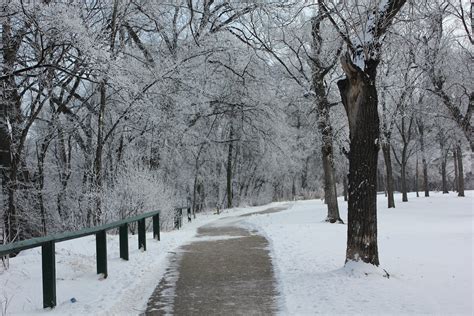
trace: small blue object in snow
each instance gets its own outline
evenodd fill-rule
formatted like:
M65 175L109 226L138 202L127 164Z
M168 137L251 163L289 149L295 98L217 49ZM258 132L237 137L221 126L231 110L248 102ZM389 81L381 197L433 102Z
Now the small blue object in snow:
M71 303L75 303L77 301L74 297L70 299Z

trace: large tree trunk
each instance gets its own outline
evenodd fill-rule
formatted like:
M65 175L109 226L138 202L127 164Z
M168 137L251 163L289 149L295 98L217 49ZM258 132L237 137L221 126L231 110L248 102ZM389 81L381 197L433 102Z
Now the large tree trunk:
M458 144L456 148L457 163L458 171L458 196L463 197L465 196L464 189L464 175L463 166L462 153L461 146Z
M393 171L392 167L390 147L390 143L383 143L381 147L382 147L382 150L384 157L386 172L386 187L388 204L388 208L395 208L394 195L394 190Z
M338 81L338 85L343 103L349 120L350 141L349 164L349 188L347 241L346 262L351 260L356 261L361 260L369 264L379 265L377 238L377 217L376 192L379 126L377 90L375 84L377 61L367 61L366 70L362 71L352 63L351 58L347 55L340 59L342 66L346 75L345 79Z

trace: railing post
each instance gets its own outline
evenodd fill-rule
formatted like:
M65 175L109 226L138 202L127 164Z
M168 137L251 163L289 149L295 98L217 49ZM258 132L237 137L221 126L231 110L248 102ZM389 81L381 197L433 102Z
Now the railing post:
M119 234L120 254L120 258L124 259L125 260L129 260L128 241L128 224L126 223L119 227Z
M103 274L104 278L107 278L107 256L106 235L106 231L104 230L96 233L96 250L97 270L97 274Z
M50 241L42 245L42 274L43 296L43 308L54 308L56 305L56 288L55 257L55 245L54 241Z
M143 251L146 251L146 232L145 219L142 219L138 220L138 245L139 249L142 249L143 247Z
M153 235L154 239L159 240L160 240L160 225L159 214L157 214L153 216Z

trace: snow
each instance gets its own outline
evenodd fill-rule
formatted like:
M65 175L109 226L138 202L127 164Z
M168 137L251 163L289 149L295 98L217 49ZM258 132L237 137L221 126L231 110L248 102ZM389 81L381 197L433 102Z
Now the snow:
M401 203L401 196L396 196L396 209L386 208L387 201L382 195L378 195L378 216L380 268L358 262L352 262L344 266L346 235L346 225L324 223L327 207L320 201L298 201L289 209L279 213L248 217L244 225L252 227L268 238L279 286L281 314L286 315L343 314L382 314L386 315L429 314L473 315L473 263L472 259L473 239L473 200L474 192L470 191L465 198L459 198L453 193L446 195L434 192L430 198L409 196L409 202ZM340 199L341 216L345 220L347 216L347 204Z
M237 223L256 230L268 238L280 295L278 304L281 315L354 314L404 315L411 314L444 314L471 315L473 311L472 265L473 233L473 191L468 191L466 198L459 198L454 194L433 193L429 198L409 196L409 202L401 203L401 196L396 196L397 208L387 209L385 196L378 195L379 244L380 268L354 261L344 265L347 225L325 223L326 207L320 200L301 201L286 203L290 209L275 213L223 220L219 224ZM130 236L130 262L119 259L118 236L108 235L108 279L103 279L95 273L95 238L89 237L56 244L57 294L58 306L52 310L42 310L40 249L25 251L10 260L10 268L0 273L0 301L4 305L7 300L7 314L92 315L140 314L145 308L147 300L170 264L170 252L176 252L181 245L198 240L195 234L198 227L222 217L259 211L283 203L275 203L266 206L230 210L221 215L204 214L178 231L162 233L160 243L148 236L146 253L136 249L137 236ZM341 218L347 219L347 204L340 199ZM204 238L235 238L235 235Z
M41 249L37 248L21 252L17 257L10 259L10 269L2 271L0 264L0 316L6 308L7 314L24 315L42 314L53 315L121 315L139 314L145 310L147 301L169 265L169 254L174 252L182 245L196 240L196 231L198 227L229 214L238 215L261 210L269 206L254 207L226 210L219 215L213 214L198 214L198 218L191 223L186 223L184 217L182 230L161 233L161 241L155 241L151 233L147 234L147 251L138 250L138 244L137 235L129 235L129 262L119 258L119 242L118 235L107 235L108 271L108 278L104 279L96 274L95 237L90 236L56 244L56 270L57 306L52 309L42 309ZM235 236L220 236L219 238L235 238Z
M361 33L356 35L356 36L353 40L353 44L355 48L355 53L353 57L353 63L364 72L366 60L377 58L379 53L378 48L372 47L375 40L381 41L381 38L376 39L374 38L377 21L380 18L385 16L389 7L389 3L388 0L382 0L379 4L376 12L369 13L365 24Z

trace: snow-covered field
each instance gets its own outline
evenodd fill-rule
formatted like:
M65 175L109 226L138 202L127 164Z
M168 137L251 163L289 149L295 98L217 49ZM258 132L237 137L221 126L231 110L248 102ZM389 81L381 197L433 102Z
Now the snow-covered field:
M385 197L379 196L378 204L380 269L362 264L343 265L345 256L346 225L323 223L327 207L319 200L294 202L289 209L278 213L246 217L242 224L255 228L269 239L280 292L280 304L283 315L350 314L404 315L409 314L446 314L471 315L473 311L473 192L467 192L467 198L458 198L454 194L444 195L434 192L430 198L409 196L409 202L403 204L398 196L396 209L387 209ZM138 314L144 310L147 300L167 268L169 255L180 246L193 240L197 228L222 216L208 214L199 216L192 224L185 223L182 230L162 234L162 241L156 242L148 236L146 253L136 249L136 236L130 236L130 262L119 259L118 236L108 236L108 279L101 279L95 273L95 238L89 237L56 244L57 294L58 306L52 310L42 310L40 249L29 250L10 260L10 270L0 272L0 307L9 314L96 315ZM224 215L235 215L262 210L269 206L231 210ZM346 219L347 204L340 200L341 216ZM391 278L385 278L387 271Z
M129 262L119 258L119 242L118 235L107 235L108 269L108 279L102 279L96 274L95 237L90 236L56 244L57 307L53 309L42 310L41 248L37 248L21 252L17 257L10 259L10 269L2 270L0 262L0 315L6 314L25 315L37 314L56 315L137 315L145 310L147 301L166 270L170 253L180 246L193 240L198 227L224 216L242 214L264 209L268 206L227 210L220 215L208 214L199 214L198 218L188 225L183 218L183 228L178 231L161 233L161 241L154 241L150 232L147 236L147 252L137 250L138 241L136 236L129 236Z
M454 194L433 193L429 198L409 196L409 202L401 203L401 196L396 196L396 209L387 209L385 197L379 195L378 204L379 252L381 264L379 269L363 264L354 264L343 267L345 256L346 226L321 222L327 211L322 201L297 201L291 209L276 214L253 216L246 220L246 224L256 228L270 240L272 255L277 275L281 297L282 315L349 314L404 315L408 314L473 315L473 191L464 198L459 198ZM340 199L341 217L347 219L347 204ZM384 269L389 273L390 279L386 278Z

